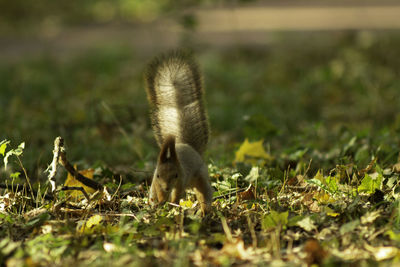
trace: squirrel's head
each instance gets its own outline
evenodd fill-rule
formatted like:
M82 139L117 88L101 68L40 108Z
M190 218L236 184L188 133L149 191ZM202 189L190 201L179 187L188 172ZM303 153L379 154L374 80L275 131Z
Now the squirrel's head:
M157 167L155 175L157 179L159 185L162 193L158 198L159 202L165 202L167 199L172 189L175 185L178 178L181 174L180 165L177 156L175 146L175 137L169 135L164 141L159 155Z

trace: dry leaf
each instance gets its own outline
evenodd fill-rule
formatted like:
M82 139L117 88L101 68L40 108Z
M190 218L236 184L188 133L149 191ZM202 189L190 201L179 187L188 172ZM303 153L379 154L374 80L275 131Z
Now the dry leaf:
M247 138L245 140L235 154L235 158L234 162L243 162L253 164L251 165L264 164L268 161L270 161L274 158L271 155L266 152L263 146L263 140L262 140L255 142L250 143Z
M322 247L319 243L318 240L312 238L312 239L307 240L304 246L304 250L307 254L306 259L306 263L310 266L314 264L321 264L324 259L326 258L327 254L327 253Z
M251 248L245 248L243 240L239 238L235 238L230 242L226 242L223 247L221 251L221 253L228 255L237 259L244 260L249 260L252 258L253 252Z
M311 231L317 228L312 219L308 216L304 218L295 224L307 231Z
M399 253L399 249L395 247L388 247L390 246L384 247L385 246L378 247L374 247L367 244L365 244L365 248L371 253L377 261L380 261L390 259L394 257Z
M377 210L376 211L368 212L364 215L361 218L361 223L364 224L368 224L374 222L380 215L381 211Z
M255 189L253 185L251 185L247 190L238 194L239 201L250 200L254 200L256 198Z
M64 186L71 187L81 187L87 192L85 193L91 194L95 192L96 190L90 187L88 187L84 185L73 177L70 173L68 173L67 178L64 184ZM71 190L66 192L72 197L79 199L83 198L84 196L82 192L78 190ZM88 169L84 170L78 172L89 179L93 179L94 169ZM76 169L76 166L73 167Z
M308 205L309 211L311 212L318 213L322 210L321 209L317 201L313 201L312 204Z

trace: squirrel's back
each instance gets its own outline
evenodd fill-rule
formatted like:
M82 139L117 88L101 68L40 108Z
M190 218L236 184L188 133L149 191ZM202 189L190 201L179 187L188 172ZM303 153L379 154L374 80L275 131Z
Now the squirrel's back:
M202 80L197 65L189 54L174 52L162 56L153 60L149 66L146 74L147 92L151 110L151 118L153 127L158 145L161 147L167 137L171 135L175 137L177 143L181 143L188 144L201 154L203 153L208 142L209 134L209 129L207 116L204 105Z

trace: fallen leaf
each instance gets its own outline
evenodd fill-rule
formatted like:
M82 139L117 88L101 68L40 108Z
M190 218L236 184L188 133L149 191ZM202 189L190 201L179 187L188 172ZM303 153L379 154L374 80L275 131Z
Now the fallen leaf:
M393 165L393 171L397 173L400 173L400 162L399 162Z
M327 212L327 216L334 217L336 217L340 215L340 213L332 212Z
M292 186L305 185L305 183L304 176L299 174L294 177L290 178L287 182L287 184Z
M234 162L242 162L249 163L253 165L261 164L262 165L269 161L270 161L274 158L271 155L266 152L263 146L263 140L262 140L255 142L250 143L247 138L245 140L236 152L235 154L235 158Z
M361 224L368 224L373 222L379 217L381 212L379 210L375 210L377 211L368 212L364 215L361 218Z
M399 249L395 247L388 247L390 246L384 247L385 246L378 247L374 247L367 244L365 244L365 248L371 253L377 261L380 261L389 259L394 257L399 253Z
M64 184L64 186L73 187L81 187L87 192L85 193L91 194L95 192L96 190L90 187L88 187L84 185L73 177L70 173L68 173L67 178ZM70 196L76 199L80 199L84 197L83 193L81 191L77 190L70 190L66 193ZM89 179L93 179L94 169L85 169L87 170L82 170L78 172ZM76 166L73 167L76 169Z
M249 183L255 182L257 181L260 175L259 172L260 172L260 168L257 166L253 166L250 171L248 175L245 178L246 181L251 182Z
M180 206L183 207L188 208L192 208L194 204L191 200L185 200L181 199L179 203Z
M353 244L354 245L351 245L345 249L341 251L336 251L338 250L334 249L331 251L333 255L344 260L348 261L352 261L364 259L368 259L370 258L370 254L364 249L361 249L357 247Z
M335 203L335 199L332 198L327 192L323 191L319 192L317 192L313 195L314 199L316 199L319 203L320 204L328 204Z
M222 254L228 255L237 259L244 260L251 259L253 254L253 250L250 247L246 249L244 245L244 244L243 240L239 238L236 238L230 242L226 242L223 247L221 251Z
M250 200L254 200L256 197L255 190L254 186L250 185L248 189L245 191L238 194L239 201Z
M311 203L308 207L311 212L318 213L322 210L321 209L317 201L313 201L312 204Z
M288 211L280 213L275 211L271 210L271 213L264 216L264 217L262 221L262 227L265 231L266 230L272 229L278 226L286 226L288 223Z
M314 264L321 264L326 257L327 253L322 247L318 241L318 240L312 238L308 240L307 240L304 246L304 250L307 254L306 259L306 263L310 266Z
M390 239L399 243L400 243L400 233L397 233L392 230L388 230L385 234L386 235L388 235Z
M360 192L364 192L368 194L371 194L375 192L375 190L380 189L381 189L382 185L383 178L382 174L376 172L372 174L365 174L364 178L363 178L359 187L358 186L358 191Z
M296 223L296 225L297 225L307 231L309 231L308 232L313 230L316 229L316 226L313 221L309 216L306 217Z
M100 223L103 219L101 215L94 215L90 217L86 222L85 226L88 228L92 228L92 227L97 225L100 224Z

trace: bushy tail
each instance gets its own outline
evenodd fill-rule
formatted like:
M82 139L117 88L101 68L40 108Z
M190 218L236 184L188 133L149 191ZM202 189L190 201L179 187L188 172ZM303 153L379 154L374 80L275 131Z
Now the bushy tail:
M147 93L151 109L151 118L153 127L158 144L161 148L165 138L171 135L176 136L176 143L183 143L191 145L195 150L202 154L206 148L209 136L209 129L207 116L204 105L202 81L198 68L191 55L177 52L173 52L164 55L152 61L149 66L146 75Z

